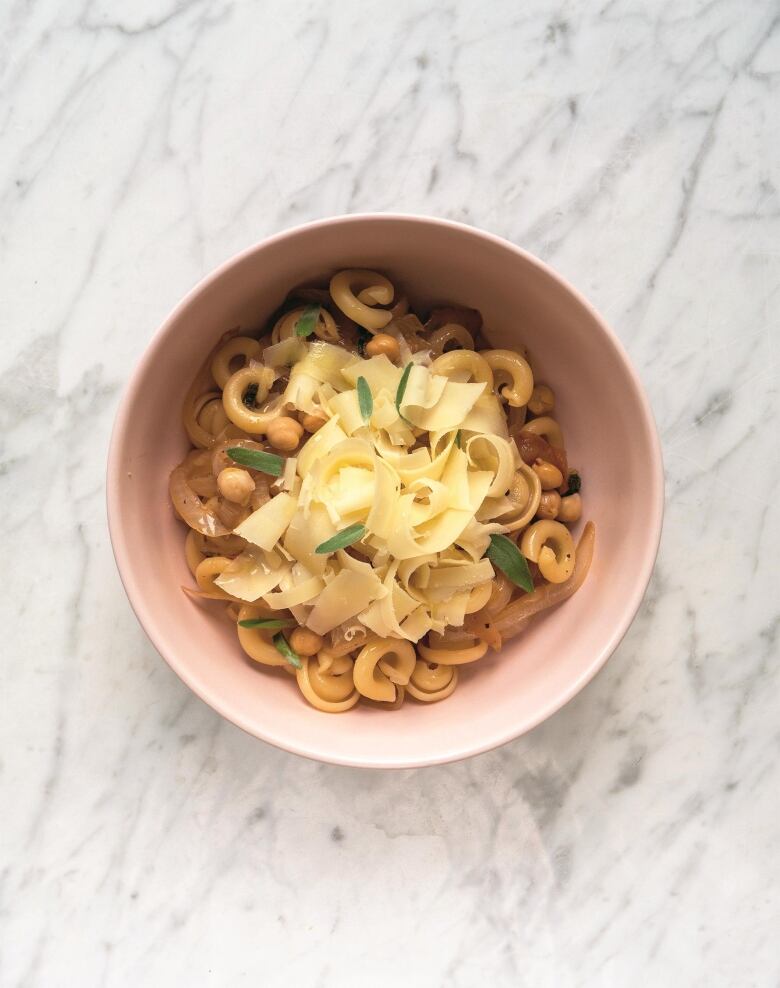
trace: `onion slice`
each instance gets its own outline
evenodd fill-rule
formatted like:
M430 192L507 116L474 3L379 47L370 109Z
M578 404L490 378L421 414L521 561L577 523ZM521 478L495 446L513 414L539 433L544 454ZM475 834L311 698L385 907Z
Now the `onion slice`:
M536 589L531 594L524 594L506 608L503 613L492 622L492 626L505 640L512 637L522 631L528 619L542 611L559 604L574 594L582 585L588 573L593 556L595 540L595 525L591 522L587 522L576 550L575 568L570 578L561 584L546 584Z
M214 511L206 508L200 498L190 486L185 467L179 465L171 473L169 483L169 494L175 509L180 518L194 530L204 535L212 537L230 535L230 530L220 520Z

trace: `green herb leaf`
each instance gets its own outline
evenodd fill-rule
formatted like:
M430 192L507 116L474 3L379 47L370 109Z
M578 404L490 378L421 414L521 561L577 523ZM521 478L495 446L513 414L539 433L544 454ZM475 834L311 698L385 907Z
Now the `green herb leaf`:
M249 619L238 621L239 626L246 628L285 628L294 627L295 622L289 619L275 619L260 618L256 619Z
M277 649L291 665L298 669L302 667L302 663L300 658L294 650L292 649L281 631L273 636L273 643Z
M357 338L357 346L358 352L361 357L365 357L365 349L366 345L372 338L372 334L361 327L358 329Z
M320 305L311 302L305 309L297 321L295 329L296 335L300 337L308 337L314 331L320 312Z
M458 449L462 449L462 442L461 431L462 430L458 429L455 439L455 444Z
M576 472L572 472L568 478L568 487L563 497L576 493L580 493L582 482L580 476Z
M489 560L497 567L515 584L528 592L532 592L534 587L527 561L512 541L504 535L495 534L490 536L490 545L487 550L486 554Z
M359 376L356 384L361 415L364 421L368 422L371 416L373 409L373 400L369 385L364 376Z
M346 547L353 544L363 538L366 532L366 527L361 522L350 526L338 533L316 547L315 554L327 554Z
M278 455L256 450L236 447L226 449L228 456L235 462L240 464L276 477L282 476L285 460Z
M411 362L406 365L398 386L395 401L395 405L400 417L405 418L401 413L400 406L403 399L412 367L412 363Z

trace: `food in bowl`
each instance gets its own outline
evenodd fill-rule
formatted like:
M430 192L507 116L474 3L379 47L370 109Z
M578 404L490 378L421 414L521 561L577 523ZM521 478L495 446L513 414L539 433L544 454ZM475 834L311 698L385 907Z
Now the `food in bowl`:
M184 552L197 586L182 588L196 599L222 601L244 651L257 663L291 672L303 697L318 710L341 713L361 701L396 710L407 696L423 703L445 699L457 688L459 665L477 661L523 630L534 615L569 598L584 582L593 555L595 528L588 522L576 546L570 527L581 518L580 473L569 466L551 386L534 380L530 355L524 350L492 349L479 311L446 304L433 308L422 321L383 273L351 268L334 273L328 286L294 288L264 336L228 331L207 358L186 396L182 421L194 447L170 476L170 496L177 514L188 526Z

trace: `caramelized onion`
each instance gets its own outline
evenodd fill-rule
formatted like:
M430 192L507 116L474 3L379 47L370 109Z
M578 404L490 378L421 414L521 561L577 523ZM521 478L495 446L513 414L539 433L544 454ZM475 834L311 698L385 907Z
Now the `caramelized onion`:
M216 478L222 470L228 467L235 467L236 463L227 454L226 449L231 448L241 448L263 452L268 450L268 446L253 439L227 437L218 442L211 451L211 473ZM258 472L249 470L253 476Z
M497 651L501 648L503 643L501 635L484 615L484 609L481 613L467 616L464 626L471 636L476 638L489 646L493 650Z
M482 328L482 318L479 310L465 307L453 306L443 306L432 309L425 326L426 332L432 332L448 323L453 323L463 326L474 336Z
M219 601L223 603L234 603L234 599L229 596L212 593L195 588L182 585L181 588L187 595L194 599ZM244 602L238 601L239 605Z
M335 657L340 657L348 654L362 647L367 642L367 628L353 620L345 622L330 631L331 643L328 647L328 652Z
M512 637L522 630L527 620L538 613L562 602L572 595L582 586L590 567L593 555L595 539L595 525L591 522L587 522L576 550L575 568L570 578L563 583L557 584L546 583L528 594L524 594L506 608L490 625L505 639Z
M563 477L568 477L567 455L564 449L552 446L542 437L522 429L517 433L513 435L521 457L526 464L533 465L537 459L541 459L554 465L559 469Z
M170 475L169 486L170 498L179 517L194 530L206 536L222 536L230 534L230 530L222 523L215 512L204 505L200 498L189 484L186 468L182 465L175 468Z

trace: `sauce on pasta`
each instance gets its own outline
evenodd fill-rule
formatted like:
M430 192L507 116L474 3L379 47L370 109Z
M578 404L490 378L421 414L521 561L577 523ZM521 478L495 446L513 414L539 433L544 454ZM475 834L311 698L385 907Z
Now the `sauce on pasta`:
M183 550L197 587L182 588L194 598L221 602L244 651L255 663L286 670L307 702L321 711L342 712L360 702L395 710L408 698L425 703L446 699L457 687L460 666L478 661L524 629L534 615L565 600L583 584L592 557L595 534L593 523L586 524L576 546L570 527L581 518L580 473L569 466L552 388L535 380L528 351L491 348L479 311L457 306L438 306L422 321L383 273L351 268L335 273L328 287L294 289L267 334L259 339L236 330L226 334L205 362L186 396L182 422L193 447L170 477L170 496L176 512L188 527Z

